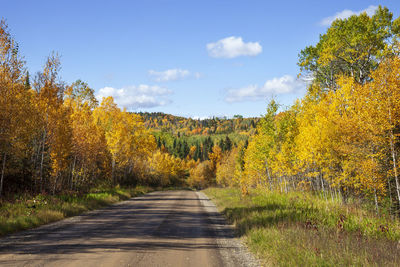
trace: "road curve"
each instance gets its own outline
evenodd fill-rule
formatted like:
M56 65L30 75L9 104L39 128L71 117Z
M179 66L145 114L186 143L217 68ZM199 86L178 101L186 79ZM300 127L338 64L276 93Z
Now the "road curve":
M52 224L44 226L0 239L0 266L77 266L81 267L98 266L188 266L192 267L201 266L257 266L258 264L254 259L233 235L232 229L226 224L210 200L202 193L190 191L165 191L152 193L113 205L107 208L91 212Z

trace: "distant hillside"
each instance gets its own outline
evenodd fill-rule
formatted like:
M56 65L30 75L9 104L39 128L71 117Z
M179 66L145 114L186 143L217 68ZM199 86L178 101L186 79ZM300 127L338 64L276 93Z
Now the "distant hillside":
M214 145L218 145L222 151L229 151L240 143L245 143L251 135L255 133L257 123L260 118L244 118L238 115L231 119L214 117L209 119L195 119L176 116L159 112L154 113L140 112L139 115L143 118L145 125L148 129L152 129L159 148L167 151L171 154L182 159L188 157L193 159L202 161L208 159L208 153L212 151Z
M185 136L200 135L229 134L233 132L246 135L253 134L259 118L244 118L238 115L231 119L214 117L207 119L195 119L176 116L159 112L152 113L144 112L137 113L142 116L147 127L153 129L171 133L175 135L187 135Z

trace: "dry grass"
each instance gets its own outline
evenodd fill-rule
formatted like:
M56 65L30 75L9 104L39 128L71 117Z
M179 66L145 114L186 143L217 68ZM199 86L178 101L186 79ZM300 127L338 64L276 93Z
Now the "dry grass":
M38 195L34 197L24 196L16 197L12 200L0 202L0 236L19 231L36 227L45 224L83 213L83 212L96 209L123 200L149 192L151 189L147 187L129 188L95 189L90 193L83 195L62 195L56 196L42 195Z
M260 256L266 265L291 266L400 266L400 227L399 221L388 218L375 216L373 212L351 205L344 205L338 201L327 201L314 195L294 193L288 194L273 193L269 194L259 191L252 191L250 196L243 199L240 196L240 191L235 189L220 189L210 188L204 192L213 199L226 216L230 222L235 224L238 235L243 236L253 252Z

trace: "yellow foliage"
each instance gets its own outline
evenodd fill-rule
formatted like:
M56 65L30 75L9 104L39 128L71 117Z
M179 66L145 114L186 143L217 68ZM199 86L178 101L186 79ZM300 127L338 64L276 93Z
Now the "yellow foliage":
M214 176L213 163L209 161L204 161L200 163L197 166L190 170L190 176L187 181L190 187L191 186L199 189L204 188L213 183Z
M151 172L150 173L152 177L153 182L162 186L166 186L174 184L176 185L183 184L183 179L185 176L186 171L186 167L184 161L169 154L168 153L164 153L160 151L156 151L149 160L149 164Z

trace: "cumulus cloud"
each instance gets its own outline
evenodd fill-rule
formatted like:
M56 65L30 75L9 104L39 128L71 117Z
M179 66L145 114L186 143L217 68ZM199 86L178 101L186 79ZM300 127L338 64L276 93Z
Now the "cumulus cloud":
M342 11L338 12L334 15L329 17L324 18L320 23L322 26L330 26L333 21L337 19L345 19L353 15L358 15L364 12L366 12L368 16L370 16L374 15L376 10L377 10L378 6L371 5L365 9L358 11L354 11L346 9Z
M118 89L111 87L105 87L100 89L97 94L96 97L100 102L104 96L105 97L112 96L117 104L118 106L126 108L129 110L134 110L140 108L149 108L166 105L171 102L168 97L173 91L167 89L163 87L146 85L143 84L138 86L129 86Z
M209 55L210 56L216 58L234 58L240 56L256 56L262 52L262 46L257 42L246 42L248 43L243 42L242 38L240 37L231 36L220 40L214 43L210 43L206 45Z
M181 69L169 69L165 71L159 71L149 70L149 74L155 81L160 82L172 81L176 80L180 80L188 77L191 75L190 71Z
M225 99L228 102L237 102L250 101L265 100L268 96L275 95L293 93L300 89L304 88L304 83L297 79L289 75L284 75L284 76L276 78L271 79L266 81L263 86L254 85L250 85L239 89L232 89L228 90Z

